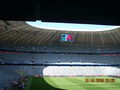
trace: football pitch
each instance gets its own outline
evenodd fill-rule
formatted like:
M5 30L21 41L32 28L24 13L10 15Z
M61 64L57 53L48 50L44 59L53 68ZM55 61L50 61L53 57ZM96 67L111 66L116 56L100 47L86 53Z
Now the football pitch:
M28 86L27 84L26 90L120 90L120 78L110 77L31 77L29 81L28 82Z

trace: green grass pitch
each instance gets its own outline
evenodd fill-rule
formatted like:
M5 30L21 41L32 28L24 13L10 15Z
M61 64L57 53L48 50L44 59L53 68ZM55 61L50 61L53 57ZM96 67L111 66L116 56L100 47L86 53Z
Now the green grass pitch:
M31 77L28 83L26 90L120 90L120 78L110 77ZM115 82L86 82L86 79L90 79L88 80L92 79L96 80L97 79L110 79L108 80L112 79L115 79Z

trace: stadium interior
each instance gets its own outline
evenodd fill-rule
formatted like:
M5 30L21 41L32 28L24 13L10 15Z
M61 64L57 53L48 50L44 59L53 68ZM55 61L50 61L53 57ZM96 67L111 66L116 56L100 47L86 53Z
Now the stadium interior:
M28 2L20 2L16 1L14 6L11 1L7 8L4 7L5 3L0 7L1 11L0 20L0 90L34 90L32 89L26 89L26 84L31 76L38 77L90 77L88 76L97 77L115 77L120 78L120 27L111 30L103 31L93 31L95 32L87 31L88 32L80 31L63 31L51 30L40 28L33 27L27 24L26 21L33 21L40 20L44 22L55 22L78 23L90 24L105 25L111 25L120 26L120 20L119 16L118 7L110 8L110 6L104 7L98 7L101 6L97 4L90 7L83 6L84 2L80 4L80 5L74 2L69 3L62 0L52 2L45 0L44 1L40 0L29 0L29 5ZM71 35L75 38L71 41L61 41L61 34L69 35L67 36ZM52 88L51 90L58 90L50 86L48 86ZM10 12L3 12L5 11L12 11ZM82 89L85 90L91 90L89 89ZM15 87L20 87L16 89ZM118 88L114 90L119 90ZM73 6L71 9L71 5ZM120 88L120 86L117 87ZM36 90L38 89L33 89Z

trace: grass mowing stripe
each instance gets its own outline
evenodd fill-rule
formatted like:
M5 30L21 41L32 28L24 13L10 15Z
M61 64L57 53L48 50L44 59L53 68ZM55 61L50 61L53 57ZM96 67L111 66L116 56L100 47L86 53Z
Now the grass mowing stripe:
M53 77L44 77L44 80L49 84L54 87L60 88L59 87L56 83L55 80L56 79L52 80ZM58 80L57 81L58 83Z
M47 82L54 87L61 88L63 88L60 86L66 83L67 82L63 81L63 78L57 77L47 77L46 79L46 83ZM53 82L54 83L49 83L49 80Z
M75 85L69 86L70 87L66 90L70 89L68 90L87 90L87 89L79 85L78 86L78 82L80 83L80 79L79 82L78 79L79 78L69 77L71 78L67 77L63 79L67 79L65 80L69 81L69 83L72 83ZM74 81L75 82L73 82L73 81Z
M69 78L66 78L69 81L73 83L76 83L76 85L78 85L79 87L84 88L82 90L88 90L91 89L91 86L93 90L95 89L105 90L104 88L101 88L101 87L100 88L95 86L96 86L88 83L84 83L83 81L80 80L80 77L79 80L78 80L78 78L77 79L75 77L74 78L70 78L70 79ZM86 87L86 84L87 84L87 87ZM89 88L88 86L90 86ZM78 81L80 81L78 82ZM75 87L74 88L75 88ZM93 88L94 87L94 88Z
M75 88L78 87L78 86L83 87L84 89L81 90L86 90L85 88L87 88L88 89L89 88L90 89L91 88L91 89L98 89L101 90L102 89L102 90L106 90L107 87L103 87L107 85L104 85L104 83L101 83L101 85L99 83L86 83L85 81L83 81L86 77L83 77L82 81L81 81L81 78L76 78L76 77L74 77L72 78L72 77L67 78L67 77L62 77L63 79L66 79L69 80L70 82L67 82L67 84L69 84L69 85L64 84L64 85L63 84L62 85L57 82L55 82L60 85L60 87L63 87L65 86L68 87L68 88L65 89L69 89L69 86L70 88ZM108 86L110 86L111 87L111 85L108 84ZM66 83L66 81L65 80L63 80ZM58 79L58 81L61 81ZM102 77L101 79L104 78ZM60 78L59 76L58 78ZM89 77L90 79L91 77ZM73 82L71 83L71 82ZM77 86L77 85L79 85ZM88 77L87 77L88 78ZM92 78L93 78L93 77ZM74 84L73 84L74 83ZM75 84L76 84L76 85ZM72 86L72 87L71 87Z

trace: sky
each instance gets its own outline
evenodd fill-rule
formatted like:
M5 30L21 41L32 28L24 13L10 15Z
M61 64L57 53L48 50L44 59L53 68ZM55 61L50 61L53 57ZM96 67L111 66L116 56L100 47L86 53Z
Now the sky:
M87 24L82 24L68 23L55 23L51 22L53 23L49 22L45 22L38 21L34 22L25 22L28 24L34 27L48 29L56 30L67 31L101 31L108 30L120 27L120 26L116 26L106 25L101 25Z

